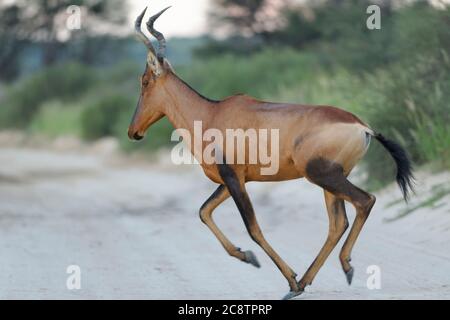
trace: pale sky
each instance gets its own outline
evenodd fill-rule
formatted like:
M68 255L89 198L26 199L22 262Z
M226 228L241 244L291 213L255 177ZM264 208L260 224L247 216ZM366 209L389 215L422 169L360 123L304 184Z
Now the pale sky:
M148 6L147 15L144 19L158 12L168 6L172 5L172 8L170 9L161 16L155 24L157 30L159 30L164 33L167 37L180 36L194 36L204 34L207 29L207 13L209 9L210 0L128 0L130 8L130 21L134 21L136 17L140 14L145 7Z
M208 26L208 12L210 11L212 0L126 0L129 5L129 22L121 33L134 33L133 25L136 18L146 6L148 6L147 15L145 19L168 6L172 6L172 8L165 12L156 23L156 28L162 32L168 37L181 36L179 37L192 36L196 36L209 33ZM437 6L444 3L449 4L450 0L427 0ZM11 4L18 0L0 0L0 6ZM305 0L291 0L291 1L300 3ZM147 32L145 27L143 32Z
M168 37L179 36L196 36L208 33L208 25L207 20L208 14L211 4L211 0L128 0L130 8L130 22L131 24L147 5L149 7L147 11L147 17L158 12L168 6L173 7L163 14L156 24L156 28L162 32ZM427 0L437 6L443 3L450 4L450 0ZM301 2L304 0L294 0L294 2Z

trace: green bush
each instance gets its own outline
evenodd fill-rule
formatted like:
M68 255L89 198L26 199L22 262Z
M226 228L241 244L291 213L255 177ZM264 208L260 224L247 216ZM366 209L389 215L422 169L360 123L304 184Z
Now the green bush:
M78 104L72 104L64 103L56 100L44 103L33 119L28 130L32 133L36 133L43 134L49 137L56 137L65 135L76 136L81 136L81 123L82 107Z
M129 106L135 105L135 101L130 97L119 94L111 94L99 98L86 107L81 117L82 131L82 135L85 139L92 140L98 139L107 136L114 136L117 124L123 112L127 113Z
M436 162L446 168L450 169L450 126L447 119L441 118L437 119L433 119L426 115L422 115L418 120L416 125L417 127L414 133L414 137L418 147L418 151L422 162Z
M447 53L442 52L441 57L425 56L418 56L413 63L407 65L403 64L392 66L389 70L372 77L371 82L374 88L382 93L382 99L375 101L369 101L367 116L370 124L377 130L396 139L407 148L417 165L430 161L438 162L449 165L448 151L450 126L450 66ZM368 170L378 178L390 173L383 166L386 161L379 150L374 157L368 157ZM407 60L411 62L411 58Z
M315 74L317 66L317 61L312 54L300 54L293 49L283 48L276 49L270 49L248 56L236 56L229 54L205 60L196 61L188 67L178 69L181 77L194 87L210 98L221 99L234 94L241 93L246 93L261 98L271 97L277 93L280 87L295 84L299 84Z
M437 10L425 2L418 2L414 5L408 6L396 12L392 28L392 42L389 48L390 53L396 62L413 62L417 56L436 57L440 56L443 51L450 52L450 5L444 10Z
M94 70L78 64L66 64L52 67L41 71L26 78L7 90L6 95L1 101L0 116L0 126L11 128L24 128L29 125L33 118L39 111L42 104L47 101L57 99L63 102L71 102L75 100L92 86L96 78Z

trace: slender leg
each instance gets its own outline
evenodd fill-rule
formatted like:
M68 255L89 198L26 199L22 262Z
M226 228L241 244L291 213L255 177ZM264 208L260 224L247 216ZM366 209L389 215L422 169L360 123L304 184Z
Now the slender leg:
M325 190L325 198L327 210L329 218L329 230L327 239L317 257L299 282L300 288L302 291L308 285L310 285L332 251L342 237L348 227L348 222L345 209L344 200L338 198Z
M261 267L256 257L253 252L249 251L242 252L241 249L233 245L217 226L212 218L213 211L223 202L230 197L228 190L224 185L221 185L205 203L200 210L200 218L208 227L220 242L229 255L238 259L242 261L250 264L258 268Z
M373 195L367 194L369 198L367 202L363 203L355 203L356 212L356 216L350 232L341 250L340 255L340 260L349 285L351 285L353 277L354 270L350 263L351 259L351 253L355 243L375 203L376 199Z
M239 179L233 169L227 165L220 165L219 170L220 174L237 206L250 236L267 254L277 266L287 280L292 292L299 292L299 288L296 279L296 274L281 258L269 244L264 237L256 219L254 210L245 188L245 182Z
M346 241L340 254L340 259L349 284L351 283L354 271L350 263L350 253L375 203L376 199L374 196L360 189L352 184L346 177L341 166L328 160L318 159L310 162L307 166L307 174L310 181L320 186L337 197L352 203L356 210L356 218Z

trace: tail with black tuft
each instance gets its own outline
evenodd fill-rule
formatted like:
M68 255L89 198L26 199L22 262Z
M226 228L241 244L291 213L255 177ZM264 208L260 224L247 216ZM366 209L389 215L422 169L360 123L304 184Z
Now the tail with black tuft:
M397 167L397 174L396 179L399 186L403 194L405 201L407 202L409 198L410 192L414 192L414 178L411 161L406 151L397 143L386 138L380 134L374 134L375 138L383 145L385 149L389 152L396 163Z

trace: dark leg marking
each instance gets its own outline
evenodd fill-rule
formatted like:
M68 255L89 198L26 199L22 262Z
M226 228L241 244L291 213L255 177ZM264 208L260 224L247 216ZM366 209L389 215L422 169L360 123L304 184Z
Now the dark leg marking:
M253 241L254 241L261 247L277 266L287 280L292 292L299 292L298 286L295 273L281 258L269 244L264 237L256 219L255 213L252 205L245 188L245 181L240 181L236 174L230 166L225 164L223 165L218 165L219 172L232 197L234 200L241 215L248 232Z
M342 166L325 159L319 158L308 163L306 169L308 179L333 194L355 204L355 202L362 205L367 202L369 195L364 191L355 186L349 181L347 179L344 173Z

